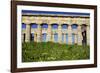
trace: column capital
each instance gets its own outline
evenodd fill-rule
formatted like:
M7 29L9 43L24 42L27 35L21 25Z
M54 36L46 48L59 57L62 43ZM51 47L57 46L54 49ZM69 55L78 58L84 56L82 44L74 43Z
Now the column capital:
M62 26L62 24L58 24L58 26Z
M25 22L26 25L30 25L32 23L28 22Z
M61 30L62 29L62 25L60 23L58 26L58 30Z
M72 24L67 25L70 26L72 26Z
M87 27L90 27L90 25L87 25Z
M71 29L71 26L73 25L68 25L68 29Z
M83 25L78 25L78 27L81 27Z
M81 32L81 25L78 25L77 30L78 28L78 32Z

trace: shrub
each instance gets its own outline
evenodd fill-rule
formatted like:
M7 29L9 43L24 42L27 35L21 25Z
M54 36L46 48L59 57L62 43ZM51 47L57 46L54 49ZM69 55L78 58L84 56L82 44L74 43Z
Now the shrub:
M42 43L38 42L40 43L33 42L29 42L31 43L28 42L26 43L22 43L22 61L25 62L31 62L46 61L52 61L67 60L78 60L85 59L89 59L90 55L89 56L90 52L90 47L88 46L82 47L84 46L74 45L61 44L50 42L40 42Z

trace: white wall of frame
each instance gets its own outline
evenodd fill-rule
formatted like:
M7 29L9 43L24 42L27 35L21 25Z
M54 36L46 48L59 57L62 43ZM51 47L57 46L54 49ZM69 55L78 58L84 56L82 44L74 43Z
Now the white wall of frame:
M11 52L10 48L11 50L10 45L11 45L10 42L11 38L10 40L10 33L11 35L10 31L11 27L10 26L10 0L1 0L0 3L0 73L11 73L10 70L10 55L11 57L10 52L11 54L10 50ZM100 71L100 56L99 58L100 54L100 49L99 49L100 47L99 42L100 44L100 40L99 36L100 38L100 32L99 34L100 30L100 20L99 22L100 17L98 17L98 28L97 26L98 30L98 67L96 68L90 68L76 69L60 70L47 71L31 72L26 72L29 73L58 73L56 72L61 73L99 73ZM98 5L98 16L100 16L100 0L26 0L29 1L36 1L41 2L39 1L44 2L49 2L62 3L66 3L79 4L83 4L94 5Z

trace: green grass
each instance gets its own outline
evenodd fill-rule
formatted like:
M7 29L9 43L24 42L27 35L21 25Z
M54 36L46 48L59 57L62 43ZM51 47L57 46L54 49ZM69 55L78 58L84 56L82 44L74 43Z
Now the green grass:
M82 47L84 46L75 45L71 45L61 44L49 42L43 43L44 42L41 43L32 42L28 43L22 43L22 61L25 62L33 62L48 61L54 61L69 60L76 60L89 59L90 53L90 47L88 46Z

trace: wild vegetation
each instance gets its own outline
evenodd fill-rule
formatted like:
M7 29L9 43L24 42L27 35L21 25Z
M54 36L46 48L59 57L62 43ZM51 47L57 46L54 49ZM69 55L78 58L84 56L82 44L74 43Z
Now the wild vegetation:
M35 42L32 42L28 43L22 43L22 61L25 62L33 62L48 61L55 61L70 60L76 60L89 59L90 53L90 48L91 47L87 46L82 47L84 46L74 45L60 44L56 43L48 42L37 43Z

